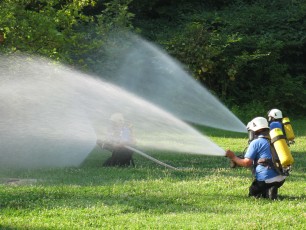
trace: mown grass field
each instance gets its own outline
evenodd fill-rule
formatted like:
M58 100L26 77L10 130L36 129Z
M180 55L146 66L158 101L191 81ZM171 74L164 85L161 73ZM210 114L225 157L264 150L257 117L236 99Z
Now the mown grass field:
M305 174L306 156L306 121L302 120L292 121L297 138L296 143L291 148L295 163L290 176L279 192L279 199L275 201L250 198L247 195L252 176L249 169L241 168L230 169L228 158L220 157L167 153L151 153L153 157L182 169L177 171L162 167L140 156L135 156L136 168L103 168L99 166L109 154L95 149L81 166L77 168L45 169L12 171L7 169L0 169L0 229L219 229L306 229L306 178ZM247 144L246 134L241 134L211 130L205 130L206 134L216 143L224 149L230 148L238 154L242 153ZM17 178L15 182L7 178Z

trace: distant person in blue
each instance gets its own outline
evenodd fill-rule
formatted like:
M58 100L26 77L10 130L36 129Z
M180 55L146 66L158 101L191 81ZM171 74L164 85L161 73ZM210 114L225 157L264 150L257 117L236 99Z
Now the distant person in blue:
M268 113L268 119L270 130L277 128L281 129L286 139L288 146L295 143L294 139L295 137L294 132L290 123L290 121L288 117L286 117L284 118L282 113L281 110L274 108L276 109L271 109Z
M283 117L282 112L278 109L271 109L268 113L268 119L270 131L271 130L275 128L279 128L283 131L284 135L285 133L283 129L282 121Z
M107 130L106 136L106 140L102 141L98 139L97 143L101 148L106 149L112 152L112 156L107 159L103 164L103 166L135 166L133 158L133 151L130 150L124 147L134 144L134 139L132 129L132 127L126 123L122 114L120 113L114 113L110 118L110 125Z
M236 156L232 151L228 150L226 152L226 156L236 163L238 165L244 167L253 167L253 173L255 174L255 178L250 187L249 188L249 195L258 198L260 197L267 198L274 200L277 199L278 193L278 188L284 184L286 177L278 174L273 165L272 160L271 150L269 136L269 128L267 120L263 117L257 117L250 121L247 126L247 129L254 132L254 139L250 143L243 159Z

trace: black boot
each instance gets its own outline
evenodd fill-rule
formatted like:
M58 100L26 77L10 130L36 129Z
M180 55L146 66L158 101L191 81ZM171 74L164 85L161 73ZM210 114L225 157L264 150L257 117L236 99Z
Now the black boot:
M268 197L266 197L272 200L276 200L278 196L278 188L276 186L272 186L272 187L268 189L268 195L267 193Z
M269 198L269 189L265 190L265 191L261 193L261 197L264 198Z

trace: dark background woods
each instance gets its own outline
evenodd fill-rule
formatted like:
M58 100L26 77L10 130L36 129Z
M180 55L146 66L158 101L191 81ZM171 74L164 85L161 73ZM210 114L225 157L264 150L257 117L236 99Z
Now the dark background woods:
M90 61L86 56L104 45L105 35L111 30L118 28L128 28L162 47L171 55L184 64L193 77L203 84L241 118L257 115L265 115L268 109L275 107L280 108L287 115L297 117L306 115L306 102L306 0L279 0L275 1L255 0L154 0L125 0L101 1L81 0L77 1L67 0L35 1L29 0L17 1L5 0L0 2L0 49L2 53L15 53L22 52L41 55L85 69Z

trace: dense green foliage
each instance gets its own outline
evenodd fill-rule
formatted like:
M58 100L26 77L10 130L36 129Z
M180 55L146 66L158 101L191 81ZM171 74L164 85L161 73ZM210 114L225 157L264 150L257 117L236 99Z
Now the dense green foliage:
M70 1L62 0L43 0L39 1L27 0L5 0L0 2L0 32L4 39L0 48L1 51L7 53L15 53L22 52L36 55L40 55L67 63L79 65L83 65L81 58L85 53L93 52L98 47L103 46L103 36L115 27L130 27L129 19L133 16L127 10L125 1L111 1L110 3L104 4L102 8L97 4L95 0L74 0ZM95 7L98 7L99 11L94 11Z
M43 169L13 171L9 169L0 168L0 229L7 229L179 229L276 229L306 229L305 214L306 205L305 198L305 171L306 159L305 154L306 144L305 140L306 134L305 120L294 120L293 124L297 135L296 144L291 147L295 162L292 173L283 186L279 190L279 200L273 201L262 199L255 199L247 197L247 190L252 180L250 169L240 168L230 169L228 159L223 157L183 154L150 153L156 158L177 167L182 167L180 171L168 170L139 156L135 156L136 168L105 168L99 167L105 158L109 156L108 152L93 151L85 161L83 167L77 168ZM224 148L229 147L239 155L247 144L247 138L234 133L226 133L216 130L206 131L210 137L219 145Z
M285 0L274 0L270 1L258 0L191 0L187 1L179 0L152 0L148 1L138 0L50 0L35 1L31 0L5 0L0 2L0 51L8 53L24 52L41 55L84 68L91 60L86 57L100 49L104 44L103 40L108 32L117 28L127 28L136 31L146 38L162 46L165 50L184 64L193 77L206 86L240 117L250 117L264 113L272 107L277 107L290 116L305 116L306 104L306 2L302 0L289 1Z
M162 46L171 54L188 66L194 77L202 82L225 102L234 109L248 111L251 116L263 112L272 107L278 107L287 113L305 115L306 85L306 48L306 1L262 1L153 1L145 5L138 3L135 11L137 27L142 28L142 34ZM139 17L137 13L144 12Z

